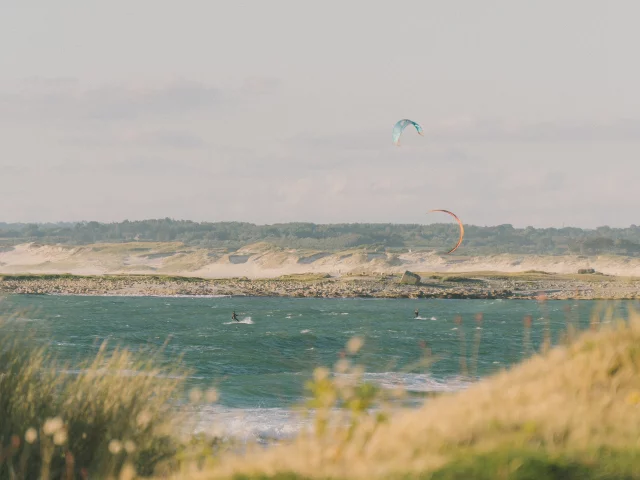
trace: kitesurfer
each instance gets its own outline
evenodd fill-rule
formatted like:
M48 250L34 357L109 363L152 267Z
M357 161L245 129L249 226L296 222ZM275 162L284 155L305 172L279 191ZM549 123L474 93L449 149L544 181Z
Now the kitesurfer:
M415 318L418 318L419 316L419 312L417 308L414 312L415 316Z
M237 322L239 322L239 321L235 312L236 311L233 311L231 319Z

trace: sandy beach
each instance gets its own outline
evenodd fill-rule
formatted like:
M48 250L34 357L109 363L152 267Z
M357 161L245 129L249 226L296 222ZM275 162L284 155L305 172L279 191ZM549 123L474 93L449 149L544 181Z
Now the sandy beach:
M0 248L0 274L54 274L99 275L154 274L215 279L245 277L251 279L277 278L284 275L307 274L326 274L332 276L401 274L405 271L445 273L485 272L522 273L532 271L541 271L557 274L576 274L579 270L588 269L610 276L640 277L640 257L616 255L527 255L505 254L470 256L442 254L430 251L396 253L381 251L369 251L363 248L333 252L313 250L279 248L263 242L245 246L233 252L189 246L175 242L130 242L132 243L95 244L82 246L23 244Z
M405 253L368 252L364 250L329 252L277 248L263 243L248 246L231 253L173 243L136 242L121 244L100 244L76 246L24 244L3 248L0 252L0 291L7 293L42 294L123 295L233 295L323 297L436 298L535 298L543 292L548 298L609 299L640 299L640 258L617 256L579 256L499 255L468 257L423 252ZM406 285L399 281L406 270L420 275L420 284Z

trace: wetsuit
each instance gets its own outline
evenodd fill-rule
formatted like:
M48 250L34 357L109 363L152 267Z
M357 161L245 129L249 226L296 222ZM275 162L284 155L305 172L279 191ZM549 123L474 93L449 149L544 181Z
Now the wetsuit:
M232 316L232 320L233 320L237 322L239 321L237 317L235 312L233 312Z

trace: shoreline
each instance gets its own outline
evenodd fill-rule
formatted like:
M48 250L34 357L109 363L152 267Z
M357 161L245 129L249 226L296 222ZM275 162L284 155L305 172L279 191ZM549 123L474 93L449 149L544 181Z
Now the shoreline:
M547 300L640 300L640 278L586 274L582 275L564 275L539 272L533 273L511 274L492 272L470 272L451 274L421 274L421 283L414 285L400 284L400 275L358 276L331 277L313 274L271 279L251 279L243 278L207 279L192 277L176 277L145 275L116 275L84 276L63 274L31 275L0 275L0 294L80 295L85 296L199 297L279 297L302 298L393 298L486 299L539 299L541 295Z

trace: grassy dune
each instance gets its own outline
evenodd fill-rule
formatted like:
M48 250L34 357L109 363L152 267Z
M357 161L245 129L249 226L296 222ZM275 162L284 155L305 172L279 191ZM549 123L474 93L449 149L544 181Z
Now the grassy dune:
M538 355L511 369L484 380L465 391L432 399L417 411L401 411L383 423L369 417L358 422L357 428L349 433L348 427L334 429L324 435L313 435L299 438L293 444L240 457L226 456L218 467L193 478L266 478L429 478L437 479L554 478L640 478L640 317L635 315L626 322L619 322L598 332L585 333L575 342L554 348L544 355Z
M383 390L362 381L362 371L356 362L361 341L353 338L345 348L349 354L334 366L334 371L347 375L335 376L320 367L308 383L309 399L303 410L313 413L313 428L287 444L232 453L220 439L179 435L182 420L169 403L182 394L185 371L179 366L171 370L157 367L153 357L160 352L131 352L101 348L93 360L70 371L31 343L28 331L9 333L0 327L0 479L134 478L144 476L203 479L400 478L446 479L640 479L640 316L632 313L628 319L613 319L605 325L595 316L590 331L577 336L569 329L564 343L478 383L464 391L430 398L419 410L402 408L403 390ZM214 400L215 392L191 392L191 401ZM426 350L421 365L434 361Z
M430 249L413 251L366 247L334 249L323 249L278 245L262 241L244 244L235 248L189 245L179 242L145 242L99 243L81 245L22 243L0 248L0 273L10 274L37 273L47 274L64 273L100 275L135 273L192 276L207 278L225 278L243 276L251 278L274 278L281 275L314 273L338 276L349 274L402 274L404 270L458 273L473 271L526 272L544 271L568 274L591 268L611 275L640 277L640 257L627 255L578 255L567 252L561 255L516 254L508 253L485 255L479 253L446 255Z

